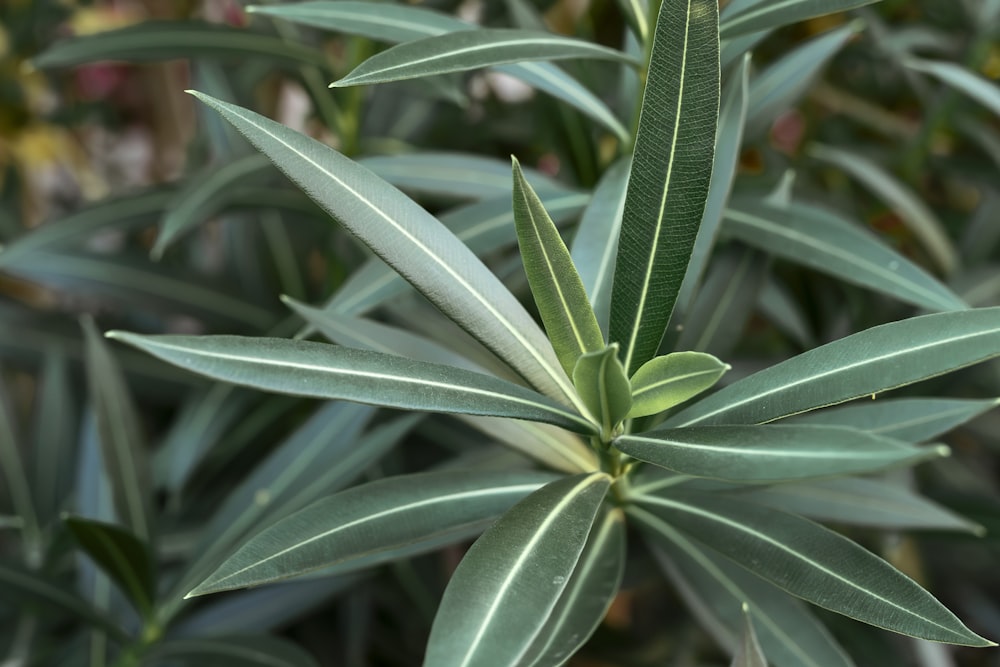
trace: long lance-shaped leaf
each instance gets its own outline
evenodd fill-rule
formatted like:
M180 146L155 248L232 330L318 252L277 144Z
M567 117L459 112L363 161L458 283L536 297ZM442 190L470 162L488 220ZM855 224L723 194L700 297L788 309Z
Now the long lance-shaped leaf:
M655 515L632 505L625 511L646 536L653 554L701 625L725 648L736 645L741 603L748 603L763 646L776 667L854 667L854 663L833 638L823 624L811 614L802 602L743 569L715 552L697 544Z
M571 374L580 356L605 349L603 336L579 276L566 246L538 196L526 180L517 160L513 157L513 206L515 223L523 265L536 304L554 350L567 374Z
M416 410L512 417L556 424L580 432L592 432L595 428L587 420L534 391L494 377L444 365L421 362L387 354L311 342L259 337L219 336L143 336L115 330L109 337L125 342L168 362L212 378L255 388L295 395L329 399L342 399L382 406Z
M816 480L802 484L783 484L752 491L749 496L755 502L817 520L895 530L917 529L934 530L960 530L981 536L986 533L983 527L968 520L902 486L883 479L841 478L825 480Z
M14 413L8 397L5 383L0 379L0 478L3 482L6 490L3 495L9 495L10 505L19 521L23 534L26 560L31 568L41 564L42 556L41 536L37 513L28 481L27 469L25 468L18 435L15 429ZM56 462L45 462L51 464Z
M400 44L368 59L343 78L330 85L334 87L387 82L464 71L484 67L527 61L578 58L595 58L634 64L633 59L621 52L588 42L537 31L509 29L481 29L456 31Z
M629 160L623 157L607 170L595 188L590 202L584 211L571 246L571 255L602 331L608 332L609 313L613 273L629 172Z
M459 565L446 590L432 628L424 664L429 667L519 664L561 596L576 566L610 484L610 478L602 472L569 477L547 485L513 507L476 542Z
M624 514L617 508L605 512L595 524L573 573L548 620L520 663L532 667L548 667L565 663L589 638L603 619L619 589L624 571L626 546Z
M1000 405L1000 399L977 400L934 398L887 398L874 401L864 400L838 407L792 417L795 423L842 425L910 442L925 442L949 432L954 428Z
M984 77L978 75L966 67L955 63L914 59L908 59L903 62L906 67L931 75L988 108L993 114L1000 115L1000 87Z
M812 206L797 204L782 208L741 199L725 211L725 231L730 235L774 255L829 273L842 280L884 293L906 302L935 311L968 309L962 299L923 269L882 243L879 239L865 230L844 220L831 212Z
M614 447L631 456L683 474L741 482L765 482L873 472L894 466L912 465L921 461L946 455L950 452L946 446L916 448L903 442L844 427L828 426L765 425L761 426L713 426L659 430L639 435L622 435L614 441Z
M375 40L396 43L409 41L461 30L476 30L477 26L449 15L421 7L385 3L377 5L366 1L317 1L269 6L250 6L246 11L270 16L322 29L362 36ZM570 75L552 63L544 62L525 62L498 66L496 70L514 77L537 89L565 102L604 125L624 141L629 133L603 101Z
M665 424L672 426L763 423L813 409L892 389L977 363L1000 355L1000 307L925 315L871 328L806 352L732 384L670 418Z
M730 16L726 16L720 25L720 33L723 38L727 39L763 30L769 30L817 17L858 8L881 0L774 0L776 1L758 3Z
M38 68L65 67L105 60L141 62L201 56L244 60L251 57L276 58L296 63L326 67L326 61L321 51L264 34L197 21L147 21L120 29L82 36L56 43L32 61Z
M636 498L638 505L687 533L756 574L790 593L824 608L882 628L914 637L970 646L991 646L995 644L975 634L929 593L883 560L846 538L806 519L751 503L741 498L726 498L718 494L688 493L669 496Z
M417 288L444 312L545 394L569 401L574 392L544 334L519 302L473 253L439 222L402 193L327 146L250 111L197 93L192 93L220 113L318 203Z
M718 7L714 0L663 0L654 35L621 228L611 306L610 341L622 344L624 366L629 374L655 355L676 300L703 214L713 166L720 93Z
M87 373L91 399L96 416L104 462L111 484L114 503L121 520L138 539L149 542L153 527L151 474L145 442L139 421L137 409L130 395L123 375L106 343L101 337L92 320L85 318L84 323Z
M343 563L345 571L352 568L352 560L364 566L433 549L449 541L455 541L477 534L504 511L552 479L552 475L530 472L483 472L459 471L418 474L388 478L349 489L316 502L277 522L252 538L224 562L213 574L191 591L191 596L261 584Z

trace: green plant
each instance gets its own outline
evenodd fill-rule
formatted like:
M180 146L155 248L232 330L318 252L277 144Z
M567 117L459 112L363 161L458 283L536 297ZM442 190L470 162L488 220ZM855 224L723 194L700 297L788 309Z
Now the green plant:
M503 66L595 120L619 140L620 158L601 177L569 249L546 209L579 207L580 195L513 165L513 223L528 284L544 331L505 284L468 248L493 249L475 228L498 202L476 203L454 218L455 232L380 177L325 145L240 106L195 93L470 337L439 323L421 301L383 309L412 330L358 317L406 288L385 266L370 262L354 272L323 309L285 299L302 321L339 345L292 340L286 324L273 336L145 336L117 331L111 336L171 363L226 382L293 395L465 416L468 424L547 468L456 457L455 468L390 475L306 504L325 489L342 486L383 455L420 419L420 414L382 422L362 436L371 408L334 402L304 426L228 494L180 571L155 583L155 510L142 476L136 420L111 356L88 327L90 378L120 527L72 517L62 522L79 544L121 587L139 615L132 635L102 616L99 625L121 642L120 665L183 659L185 639L162 639L185 610L185 597L309 575L306 585L341 587L359 570L479 536L451 577L430 632L425 664L561 664L589 638L619 591L627 559L649 552L720 643L731 646L744 625L745 646L736 664L759 664L761 652L776 665L852 664L830 632L793 597L901 634L970 646L989 646L907 576L851 540L802 516L899 528L978 529L901 486L857 476L942 457L944 445L916 446L993 406L994 402L878 397L882 393L1000 355L1000 309L974 309L912 261L825 209L791 198L790 186L743 188L730 196L744 131L760 134L815 70L788 79L789 64L780 61L750 84L750 66L742 51L775 26L867 3L730 3L720 26L714 1L664 0L645 13L638 3L622 3L642 57L538 32L473 29L447 16L406 6L337 2L257 8L262 13L405 44L366 59L337 86L451 73L472 67ZM701 285L722 222L722 233L774 255L815 264L837 277L937 313L871 327L745 376L703 397L730 367L704 350L719 344L719 322L741 323L739 288L760 286L766 274L758 256L730 243ZM565 72L545 60L596 56L635 70L646 87L631 130ZM792 63L821 63L858 31L850 23L804 46ZM97 54L147 49L156 25L118 32ZM340 107L328 110L348 153L364 145L357 116ZM161 256L180 231L198 221L190 206L166 221L153 253ZM254 401L246 393L221 384L189 399L213 406ZM367 159L373 169L415 188L404 157ZM30 236L0 256L0 265L29 272ZM228 184L267 168L255 155L235 160ZM279 642L258 647L297 665L310 660ZM54 64L88 49L81 39L47 55ZM250 327L271 321L264 312L231 308ZM286 49L276 40L268 48L316 65L310 50ZM626 553L626 523L641 535L645 548ZM481 165L444 155L436 165L482 170ZM879 517L857 516L858 498L883 510ZM204 202L213 191L195 180L189 201ZM454 94L453 81L435 79L439 94ZM171 193L140 199L155 210ZM206 50L228 48L229 42L204 40ZM782 323L796 331L795 312Z

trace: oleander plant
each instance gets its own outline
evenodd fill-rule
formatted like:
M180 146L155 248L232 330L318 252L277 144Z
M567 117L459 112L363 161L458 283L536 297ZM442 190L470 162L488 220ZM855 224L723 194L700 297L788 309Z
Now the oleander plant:
M178 3L177 15L57 40L23 61L71 103L74 68L112 61L186 75L193 90L160 92L164 104L191 116L185 169L175 179L102 199L27 232L5 225L0 262L4 373L0 383L0 665L34 665L410 665L472 667L615 665L850 666L988 664L1000 630L995 563L1000 512L995 485L1000 299L997 276L1000 148L1000 1L748 0L393 2L324 0L273 4ZM5 182L4 219L16 218L13 176ZM84 107L114 128L113 102ZM5 10L32 30L27 2ZM186 57L182 71L162 62Z

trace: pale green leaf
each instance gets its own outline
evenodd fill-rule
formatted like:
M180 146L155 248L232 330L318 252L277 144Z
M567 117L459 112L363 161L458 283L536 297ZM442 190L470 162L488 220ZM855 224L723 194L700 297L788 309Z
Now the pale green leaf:
M579 359L584 355L605 349L602 334L573 261L556 227L538 196L526 180L515 157L513 163L513 210L522 261L535 302L554 350L567 375L572 373Z
M110 578L114 580L144 618L150 618L156 594L154 567L148 547L127 530L112 524L68 515L63 521L78 544Z
M649 28L649 20L646 0L617 0L622 12L627 23L639 42L645 43L648 38Z
M842 26L819 36L792 50L751 80L747 116L747 134L753 136L765 131L779 115L794 105L810 86L813 80L827 63L863 26L859 20Z
M935 398L886 398L874 400L861 399L851 404L800 415L793 418L795 423L842 425L910 442L925 442L942 435L1000 405L1000 399L979 400Z
M943 273L950 274L956 268L958 261L957 252L942 223L920 196L885 169L858 152L819 144L811 144L806 151L810 156L841 169L874 195L882 200L895 211L913 234L920 242Z
M558 602L576 567L610 483L610 478L602 472L565 478L547 485L517 504L480 537L459 564L445 592L432 628L424 664L433 667L519 664Z
M174 638L156 643L143 659L144 664L175 667L179 665L191 667L202 667L209 664L215 667L314 667L318 664L309 653L290 640L262 635L234 635L191 638Z
M713 165L720 90L718 23L718 4L713 0L668 0L661 5L655 31L636 138L618 248L611 305L610 341L622 344L626 372L631 373L656 354L682 281L704 211Z
M571 473L585 472L597 469L599 465L594 450L584 443L578 435L561 428L542 423L481 416L459 415L458 418L474 427L485 435L512 449L532 458L551 468Z
M785 484L752 491L748 496L755 502L822 521L895 530L919 529L924 530L957 530L980 534L985 531L982 527L915 493L900 485L884 479L843 478L811 481L807 484Z
M909 303L934 311L957 310L968 308L961 298L920 267L890 248L869 232L844 220L832 212L805 204L795 204L782 208L740 199L725 211L725 232L744 242L779 257L814 268L844 281L872 289Z
M280 38L247 30L198 21L145 21L123 28L76 37L56 43L34 59L31 64L39 68L66 67L107 60L141 62L198 57L217 57L240 61L253 58L279 59L293 63L326 67L326 60L321 51L302 44L288 42Z
M908 68L931 75L989 109L995 116L1000 116L1000 88L994 83L972 71L967 67L957 63L914 59L906 59L903 64Z
M748 7L742 11L727 14L720 24L720 33L723 38L730 38L761 30L770 30L813 18L857 8L880 1L878 0L773 0L768 2L760 2Z
M215 379L280 393L329 399L342 399L382 406L434 412L451 412L520 418L551 423L585 433L595 428L587 420L534 391L494 377L457 368L412 360L392 355L319 343L274 338L227 336L144 336L117 331L107 335L173 364Z
M262 584L335 565L344 571L430 550L438 546L475 535L511 506L552 479L551 475L528 472L475 472L467 471L427 473L388 478L352 488L316 502L266 528L243 545L208 578L191 591L190 596Z
M85 336L86 366L91 402L96 415L104 463L111 485L115 506L122 522L139 540L147 542L151 539L153 528L151 473L146 446L137 410L116 360L91 319L84 319L82 323Z
M751 503L743 499L725 498L718 494L689 494L673 493L669 498L648 496L636 500L640 506L782 589L819 606L884 629L915 637L970 646L991 646L995 644L973 633L927 591L883 560L846 538L806 519Z
M462 30L403 43L369 58L346 76L330 85L335 87L388 82L526 61L577 58L595 58L634 64L631 58L618 51L584 41L544 32L509 29L480 29L475 31Z
M221 208L220 204L224 202L229 190L237 183L244 183L255 175L271 171L272 166L265 156L255 154L221 166L215 165L193 180L174 196L168 204L162 220L156 242L151 251L152 259L160 259L168 246L183 234L206 220Z
M655 414L680 404L713 386L730 367L711 355L698 352L677 352L651 359L640 367L631 377L632 399L632 406L628 416L632 418Z
M853 667L853 662L826 629L801 602L714 552L697 544L656 516L631 505L627 512L645 534L655 556L696 618L721 646L731 650L737 645L742 620L741 603L748 603L761 643L775 667Z
M629 412L632 402L630 384L618 355L618 344L614 343L604 349L581 356L577 362L572 375L574 383L584 403L601 425L602 439L607 440L611 438L619 424Z
M327 146L248 110L193 92L232 123L324 208L398 271L445 313L547 395L570 401L573 390L542 331L519 302L485 266L437 220L397 190Z
M687 475L739 482L767 482L872 472L895 466L913 465L921 461L947 455L947 447L917 448L902 442L845 427L808 425L765 425L761 426L713 426L657 430L639 435L621 435L613 443L617 449L635 458Z
M491 252L515 243L516 235L509 191L505 189L504 196L463 206L442 214L439 220L476 254ZM388 299L406 290L408 286L402 277L377 258L373 258L353 272L323 309L357 315L368 311ZM539 194L550 215L558 225L574 218L590 199L588 195L575 193L569 194ZM505 171L505 183L509 187L509 173Z
M565 663L589 638L603 619L620 587L624 572L626 548L626 537L624 515L618 508L603 513L596 521L574 571L546 623L538 633L535 640L522 659L521 664L532 667L555 667Z
M602 332L607 332L614 264L629 173L629 160L622 158L606 171L595 188L590 202L584 211L571 246L571 255Z
M1000 307L925 315L874 327L811 350L736 382L670 418L666 423L672 426L688 426L696 424L746 424L761 423L902 386L980 362L1000 355Z

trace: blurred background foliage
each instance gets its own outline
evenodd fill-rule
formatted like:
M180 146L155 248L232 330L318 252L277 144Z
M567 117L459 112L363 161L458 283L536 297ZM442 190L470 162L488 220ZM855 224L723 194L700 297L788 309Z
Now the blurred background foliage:
M271 520L355 480L446 465L482 465L519 456L476 433L478 425L451 418L406 419L360 406L330 406L209 384L121 348L104 348L95 330L293 335L303 326L278 300L283 294L308 303L347 297L379 277L380 267L236 134L182 91L191 87L267 114L356 158L458 227L509 211L509 154L516 154L562 203L552 216L571 230L591 191L622 150L623 136L499 71L345 90L326 87L384 45L250 14L235 0L3 0L0 7L0 447L0 665L127 665L129 646L141 645L150 664L241 664L236 648L254 647L289 664L416 665L444 586L462 551L455 547L356 576L298 581L186 603L178 597L194 563L205 569L256 522ZM954 64L988 82L1000 79L1000 2L988 0L886 0L857 11L812 20L732 46L731 61L752 45L754 76L734 195L799 192L858 222L976 306L1000 305L1000 110L996 93L978 96L928 68L927 62ZM735 366L729 380L842 335L919 312L914 305L828 277L819 268L750 250L744 234L724 227L679 345L714 353ZM906 482L987 529L984 537L844 529L929 588L980 633L1000 638L1000 497L996 491L1000 414L992 410L947 436L954 457L920 469ZM691 619L652 561L628 566L625 589L576 665L725 664L725 657ZM490 26L538 26L629 49L623 3L612 0L428 0L417 4ZM858 665L998 665L996 654L910 640L822 614ZM569 62L563 66L629 125L639 88L610 64ZM153 554L111 530L123 520L113 490L129 478L143 480L156 536ZM959 398L1000 397L1000 366L993 362L925 383L908 393ZM499 274L524 294L510 225L473 241ZM450 325L420 300L404 293L379 317L440 334ZM95 538L133 555L134 581L114 581L105 573ZM156 624L140 623L144 610L133 602L155 569L165 604ZM123 463L112 432L118 419L147 444L142 459ZM322 471L351 454L354 443L365 443L369 453L328 479ZM122 641L141 626L159 631L136 642ZM373 304L360 297L343 312L364 312Z

